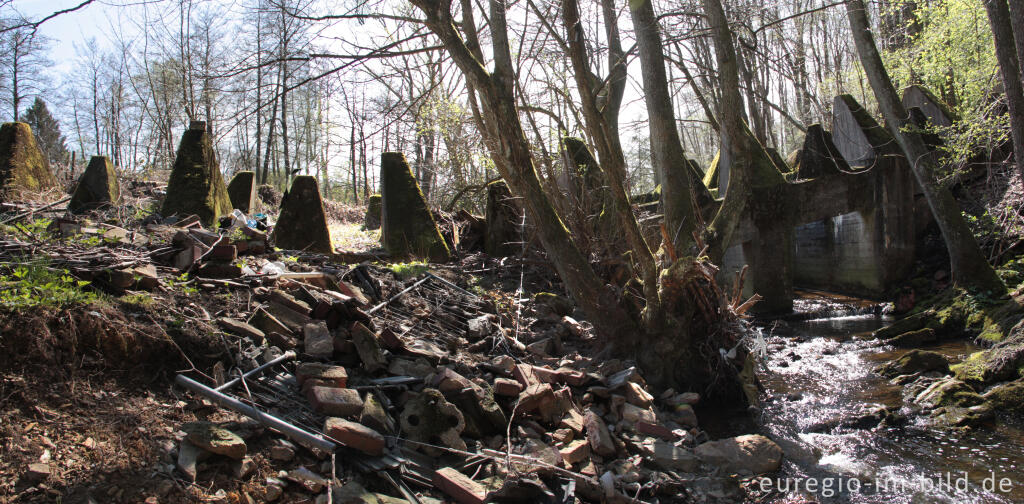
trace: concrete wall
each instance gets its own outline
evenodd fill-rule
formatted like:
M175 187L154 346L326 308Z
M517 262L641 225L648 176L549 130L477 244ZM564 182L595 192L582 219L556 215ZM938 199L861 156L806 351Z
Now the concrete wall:
M795 253L799 260L794 263L794 284L801 286L825 290L841 290L846 293L865 295L877 295L885 291L885 268L881 263L882 257L878 255L876 247L878 232L874 211L848 213L795 227Z

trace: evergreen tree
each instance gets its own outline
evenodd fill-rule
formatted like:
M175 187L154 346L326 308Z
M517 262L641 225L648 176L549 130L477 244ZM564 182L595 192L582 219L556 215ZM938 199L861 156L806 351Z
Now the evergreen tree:
M46 156L51 165L57 166L66 164L69 154L65 145L66 140L60 129L59 124L49 111L44 101L37 96L32 105L22 116L22 120L30 125L40 149Z

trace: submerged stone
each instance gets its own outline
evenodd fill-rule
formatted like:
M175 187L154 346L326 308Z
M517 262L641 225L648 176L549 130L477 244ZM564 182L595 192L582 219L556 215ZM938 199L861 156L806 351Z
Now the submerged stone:
M111 161L105 156L93 156L85 171L79 180L78 184L68 205L69 210L73 213L80 213L85 211L115 204L119 201L120 197L119 183L116 171Z
M0 128L0 202L17 198L22 191L39 191L55 187L57 182L50 170L49 163L38 147L29 125L22 122L4 123Z
M949 373L949 365L947 360L943 355L933 351L915 350L911 350L899 358L878 368L877 371L884 376L890 377L935 371L945 373Z
M272 238L276 246L283 249L304 250L328 254L333 252L330 234L316 178L312 176L297 176L293 181L291 188L285 195L282 202L280 215L272 233Z
M227 187L228 196L234 209L238 209L247 214L254 210L256 198L255 172L251 171L240 171L234 175Z
M381 169L382 223L382 241L386 249L392 254L397 256L410 255L427 258L432 261L443 262L449 260L450 252L432 216L422 193L403 154L394 152L387 152L382 155Z
M198 215L205 226L212 226L217 218L231 212L232 206L212 145L212 141L203 121L193 121L183 135L177 152L167 189L167 194L162 209L162 215L167 216L176 214L181 216L193 214Z
M521 241L519 226L522 218L522 213L506 183L502 181L497 181L487 185L486 222L485 249L486 253L492 256L508 256L513 255L522 247L517 243Z
M374 194L369 197L367 201L367 211L364 220L364 227L368 230L375 230L381 228L382 199L380 194Z

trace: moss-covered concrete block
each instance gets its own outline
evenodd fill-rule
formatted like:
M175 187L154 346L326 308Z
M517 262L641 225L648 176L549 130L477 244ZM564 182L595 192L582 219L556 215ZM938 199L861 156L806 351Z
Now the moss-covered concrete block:
M403 154L394 152L387 152L382 155L381 168L382 226L382 243L391 254L398 256L410 255L427 258L432 261L443 262L450 258L450 252L435 222L424 197Z
M213 226L217 218L230 213L232 206L212 145L211 138L205 127L205 122L193 121L189 128L183 135L177 151L167 189L167 194L162 209L162 215L167 216L176 214L182 216L193 214L198 215L205 226Z
M255 172L251 171L240 171L234 175L227 187L228 194L232 207L248 214L255 209L256 195L256 181Z
M4 123L0 128L0 202L18 198L23 191L39 191L56 187L57 182L50 170L49 163L38 147L29 125L22 122Z
M497 181L487 185L486 219L485 252L493 257L515 255L522 247L518 244L521 240L519 226L522 220L522 212L508 187L504 181Z
M367 201L367 211L364 220L364 228L368 230L375 230L381 228L382 204L382 198L380 194L374 194L369 197Z
M89 210L116 204L120 199L120 189L116 170L108 157L104 156L93 156L84 173L80 178L71 200L67 206L72 213L79 213Z
M312 176L297 176L293 181L291 188L283 197L280 214L271 236L276 246L283 249L304 250L321 253L330 254L333 250L322 199L320 195L316 178Z

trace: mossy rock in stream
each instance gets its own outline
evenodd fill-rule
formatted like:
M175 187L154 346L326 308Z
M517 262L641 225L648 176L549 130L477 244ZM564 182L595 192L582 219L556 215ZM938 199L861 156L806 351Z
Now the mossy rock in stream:
M931 423L939 426L952 427L970 427L991 420L994 414L992 407L986 400L967 384L954 378L945 378L934 382L915 397L914 401L917 405L930 409Z
M930 328L924 328L918 330L906 332L887 340L884 340L883 343L899 348L914 348L934 343L938 340L935 330Z
M0 128L0 202L17 199L25 192L36 192L56 187L58 183L50 170L49 163L38 147L30 127L27 123L17 122L13 123L4 123Z
M211 137L203 121L193 121L183 135L178 148L168 184L166 197L161 212L165 216L175 215L184 216L192 214L198 215L205 226L214 226L218 218L231 212L232 206L212 145Z
M437 226L430 211L425 198L403 154L395 152L382 153L381 164L382 227L382 243L391 255L402 257L410 255L428 259L435 262L446 262L450 257L450 251Z
M364 228L367 230L375 230L381 228L382 202L382 198L380 194L372 194L367 201L367 210L364 219Z
M274 243L279 249L300 250L329 254L333 253L333 248L322 199L319 191L317 179L313 176L304 175L295 177L289 190L282 199L281 211L271 236Z
M936 352L920 350L912 350L895 360L876 368L876 372L887 377L893 377L935 371L945 373L949 373L949 365L945 356Z
M227 187L228 196L233 207L247 214L255 210L256 194L256 179L255 172L251 171L240 171L234 175Z
M80 213L86 211L116 204L120 199L120 188L117 173L110 159L105 156L93 156L89 164L81 177L67 208L73 213Z
M1020 414L1024 413L1024 380L1017 380L1017 381L1001 384L994 387L981 396L991 404L997 412L1016 414Z
M1013 380L1024 376L1024 321L1021 321L1009 331L1010 336L989 349L973 353L967 359L951 368L957 378L966 382L977 385Z

